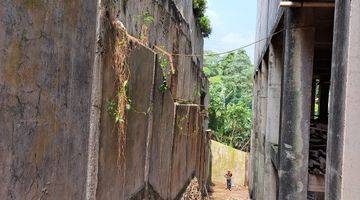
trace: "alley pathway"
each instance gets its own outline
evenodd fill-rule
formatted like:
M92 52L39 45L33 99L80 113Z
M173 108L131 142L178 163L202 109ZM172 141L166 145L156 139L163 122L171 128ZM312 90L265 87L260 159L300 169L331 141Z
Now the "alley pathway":
M225 189L225 183L214 183L214 185L212 188L213 192L210 195L211 199L214 200L248 200L248 190L246 187L238 186L232 188L232 191L226 190Z

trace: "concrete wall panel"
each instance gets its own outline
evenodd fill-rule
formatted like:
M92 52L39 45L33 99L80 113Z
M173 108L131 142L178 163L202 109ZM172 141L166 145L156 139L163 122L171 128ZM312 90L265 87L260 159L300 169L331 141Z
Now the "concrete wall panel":
M156 192L160 194L164 198L168 198L170 194L170 188L168 187L170 184L170 173L172 153L171 150L173 143L173 135L175 120L175 108L173 100L170 91L164 92L160 91L159 88L162 83L162 75L161 68L157 62L156 69L154 92L153 119L153 135L151 143L151 154L150 163L149 182Z
M198 151L197 147L198 141L197 141L199 133L200 135L201 133L198 126L199 124L197 120L199 119L198 114L199 116L199 107L197 106L191 106L189 109L188 131L188 140L187 161L188 159L187 168L187 177L190 177L195 175L196 167L196 162Z
M125 199L127 199L144 188L144 172L146 149L146 142L149 131L148 129L149 115L152 110L151 100L153 93L153 82L155 70L155 56L153 52L143 47L137 46L131 53L128 63L130 71L129 88L128 100L130 100L131 108L126 113L126 153L125 151L126 159L125 179L126 183L125 190Z
M98 199L123 199L131 197L141 191L148 181L155 191L164 199L171 197L170 180L182 179L172 192L179 193L200 163L195 160L198 156L198 137L187 136L179 140L174 140L175 119L175 102L180 101L184 103L200 104L200 87L206 79L199 79L202 57L179 57L173 60L177 71L175 75L168 74L168 82L172 89L165 92L157 90L162 81L160 66L153 67L156 63L153 52L141 48L135 49L129 61L131 74L129 82L129 96L132 102L133 110L127 111L126 142L121 141L113 118L106 109L107 102L113 99L118 88L113 68L112 47L114 38L109 21L115 16L124 24L130 34L138 38L145 37L144 45L152 48L154 44L174 53L202 53L203 42L201 33L193 18L190 4L182 2L146 0L142 1L101 1L104 11L101 29L104 37L95 38L98 13L96 2L91 3L79 0L69 2L19 1L5 1L0 3L0 46L1 50L0 59L0 114L1 139L0 144L0 199L45 198L85 199L88 156L90 109L101 109L100 118L93 119L99 126L99 137L92 138L90 142L99 143L99 149L93 147L99 158L94 170L97 187L94 193ZM191 108L188 115L192 122L185 125L188 130L196 132L198 109ZM155 18L144 33L140 18L147 13ZM185 164L178 177L171 179L172 169L185 158ZM151 103L150 96L153 98L151 131L147 113ZM92 95L100 95L101 105L91 105ZM92 84L102 86L101 94L91 93ZM95 51L95 43L99 48L96 55L101 57L101 62L94 65ZM178 149L179 157L173 157L173 141ZM149 180L145 168L147 154L149 157ZM201 159L206 162L206 151L201 148ZM205 174L205 167L199 167L199 174ZM94 74L96 70L102 71L100 77ZM206 140L202 140L202 148L206 148ZM101 84L95 81L98 77L102 79ZM153 137L148 137L151 132Z
M118 131L118 127L111 112L107 110L107 106L110 101L116 102L116 92L118 89L117 78L113 68L113 60L112 53L107 53L104 59L103 80L102 101L101 116L100 120L101 122L100 127L101 133L99 139L99 162L97 190L96 194L98 199L114 199L123 198L124 192L125 172L125 155L123 152L126 144L121 144L120 137ZM106 43L106 52L111 52L113 47L113 35L108 34Z
M281 16L283 12L283 8L278 7L281 0L258 0L257 15L256 40L256 41L260 41L255 45L255 53L254 57L255 67L259 67L259 65L261 62L262 57L264 54L270 42L269 36L274 32Z
M90 103L91 71L94 56L95 26L96 3L81 0L52 2L36 1L14 1L6 0L0 2L0 76L0 180L0 199L31 199L35 198L68 199L84 199L85 190L87 155L88 125Z
M175 108L176 110L176 116L174 130L174 135L172 151L171 179L171 199L175 199L183 188L187 181L189 180L187 176L187 171L188 163L187 154L189 139L188 133L189 111L189 107L185 105L181 105L177 104Z

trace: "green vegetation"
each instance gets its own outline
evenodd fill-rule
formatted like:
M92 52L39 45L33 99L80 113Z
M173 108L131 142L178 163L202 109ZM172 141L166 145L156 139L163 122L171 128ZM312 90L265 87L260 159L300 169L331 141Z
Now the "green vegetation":
M148 26L152 23L154 22L154 17L147 11L145 11L140 14L141 15L136 16L137 21L142 24Z
M160 54L159 58L160 66L162 73L162 82L160 86L159 85L159 90L164 93L164 92L168 90L169 88L167 84L167 68L169 64L168 60L167 59L164 55Z
M193 10L195 17L196 18L203 36L206 37L207 37L211 34L212 30L209 18L206 15L205 17L205 12L207 5L207 0L193 0Z
M208 77L210 82L209 91L210 95L209 116L209 127L214 131L213 135L213 139L222 143L224 143L240 150L249 151L250 139L252 123L251 121L252 117L251 106L252 108L252 75L253 69L249 58L243 49L223 56L206 56L203 71Z
M206 10L207 4L207 0L193 0L193 7L194 15L197 17L203 16Z
M211 35L212 30L209 18L206 16L200 16L202 17L198 18L198 22L201 30L202 31L202 35L205 37L209 37L210 33Z
M106 109L109 115L114 118L116 123L120 123L124 122L124 121L121 116L117 109L117 103L113 100L108 100L106 103Z

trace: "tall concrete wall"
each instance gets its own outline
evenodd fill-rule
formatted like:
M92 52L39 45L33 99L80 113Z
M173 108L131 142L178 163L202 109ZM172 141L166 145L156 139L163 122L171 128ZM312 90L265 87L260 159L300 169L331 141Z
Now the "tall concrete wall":
M191 1L158 1L154 0L134 1L100 1L91 3L79 0L68 2L46 2L34 0L25 2L7 1L0 3L0 57L0 141L0 199L9 199L47 198L54 199L141 199L150 193L155 199L172 199L178 196L193 176L197 176L202 184L206 183L207 139L204 131L207 127L204 103L206 98L207 83L205 78L201 73L202 57L173 56L175 75L167 75L168 91L159 91L163 79L159 56L151 49L155 44L170 52L188 54L201 54L203 43L201 34L192 15ZM116 83L117 78L113 68L114 63L113 54L115 39L111 22L115 19L122 21L130 34L138 38L147 37L146 48L135 44L127 59L130 75L128 87L128 97L131 101L131 109L126 111L126 120L125 135L120 135L113 117L109 115L107 108L108 101L114 98L119 88ZM154 20L148 25L145 35L141 18L145 14L152 16ZM181 121L181 126L176 125L182 117L188 121Z
M247 186L247 172L248 154L247 152L243 152L215 141L211 141L211 158L212 156L211 165L211 181L215 183L221 183L219 182L225 183L226 180L224 176L229 168L233 175L232 181L234 185L239 186Z
M357 175L360 169L360 163L357 145L360 139L358 134L359 124L359 81L358 83L359 73L359 49L360 35L358 31L360 24L360 1L336 1L335 16L334 37L332 61L331 90L329 120L329 131L327 149L328 149L327 156L326 181L325 198L330 200L341 199L354 199L358 198L360 189L360 182L356 175ZM337 48L340 44L343 48Z
M257 0L257 18L256 37L256 41L260 41L255 44L255 51L254 49L255 56L254 54L255 67L258 68L264 55L265 54L270 42L270 38L268 38L274 31L283 13L284 9L279 7L280 0Z
M0 2L0 76L0 188L0 199L82 199L85 195L89 129L91 84L92 80L92 67L94 59L95 33L97 7L95 1L91 2L82 0L47 2L34 0L30 1L18 1L6 0Z

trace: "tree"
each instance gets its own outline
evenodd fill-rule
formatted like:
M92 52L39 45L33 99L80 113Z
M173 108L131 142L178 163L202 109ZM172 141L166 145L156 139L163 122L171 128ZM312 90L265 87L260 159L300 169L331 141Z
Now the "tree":
M209 89L210 96L209 115L209 126L214 132L214 139L218 141L242 150L248 151L250 143L252 111L252 66L249 58L244 50L241 50L222 56L213 55L205 56L205 62L203 70L209 79L210 84Z

